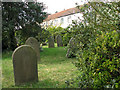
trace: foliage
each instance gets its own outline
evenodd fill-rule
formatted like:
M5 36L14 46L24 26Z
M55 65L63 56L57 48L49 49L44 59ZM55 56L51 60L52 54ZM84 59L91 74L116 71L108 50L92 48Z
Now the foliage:
M46 30L42 28L38 34L38 36L36 36L36 37L40 43L41 45L41 43L45 43L48 38L49 34L50 33Z
M73 36L74 38L76 34L77 35L79 32L79 26L77 22L78 21L72 21L72 25L71 23L67 28L64 28L63 31L62 29L60 33L63 38L63 45L66 46L68 45L69 41Z
M100 34L96 39L93 44L89 46L88 50L83 50L78 52L77 55L79 59L77 63L75 63L76 67L78 67L79 71L83 73L83 75L81 75L79 79L80 83L77 84L80 84L79 87L86 88L86 87L99 88L114 88L118 88L120 84L120 76L119 78L120 70L120 49L119 51L120 45L120 41L119 39L120 37L118 33L119 32L113 31L109 33L104 33L103 31L101 36Z
M120 64L120 49L119 51L120 46L120 42L119 38L120 38L119 28L119 19L118 21L119 15L118 17L119 9L119 1L118 3L110 2L112 3L94 2L90 2L92 3L85 4L84 7L80 7L80 9L83 14L84 19L80 24L76 24L76 27L72 26L73 28L77 28L78 30L74 35L76 36L76 40L78 43L78 49L77 53L75 53L78 59L79 60L75 63L74 63L80 72L80 74L77 78L70 81L66 81L67 86L69 87L73 87L88 88L86 87L93 88L120 88Z
M17 43L19 44L23 44L20 42L24 42L24 40L27 40L25 39L31 36L37 36L38 34L41 30L40 25L39 27L39 23L40 23L45 19L46 13L42 11L45 9L45 8L43 4L44 3L32 2L2 2L2 21L3 25L2 30L2 40L3 44L2 46L3 50L8 49L14 50L17 46ZM17 37L18 41L18 43L16 40Z
M26 27L22 30L16 31L16 35L18 43L18 45L20 45L24 44L26 40L30 37L34 37L38 40L40 44L46 41L48 37L49 32L43 28L39 27L41 26L35 25L26 25Z
M60 33L63 38L63 46L67 46L67 44L68 44L71 37L69 31L68 33L68 28L64 28L66 29L63 29Z
M58 26L59 27L55 26L51 26L47 27L47 29L48 33L49 31L49 36L53 36L54 38L55 39L58 34L61 34L61 31L64 29L62 27Z

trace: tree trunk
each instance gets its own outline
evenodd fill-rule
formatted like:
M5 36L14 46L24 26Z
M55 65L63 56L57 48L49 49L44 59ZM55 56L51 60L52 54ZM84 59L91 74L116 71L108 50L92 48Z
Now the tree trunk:
M12 30L11 29L10 36L10 40L11 38L10 44L10 48L12 51L16 49L15 48L17 47L17 42L15 36L15 32Z
M117 3L118 7L118 17L120 18L119 15L120 17L120 1ZM118 30L120 33L120 20L118 22Z

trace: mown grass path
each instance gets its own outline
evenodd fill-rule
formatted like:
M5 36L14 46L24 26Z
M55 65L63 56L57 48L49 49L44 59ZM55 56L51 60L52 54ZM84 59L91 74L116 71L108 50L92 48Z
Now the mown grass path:
M14 75L13 70L12 57L11 59L12 52L7 53L3 53L2 68L2 87L5 88L17 88L15 87L24 88L65 88L66 86L65 82L66 80L70 80L72 78L76 77L78 72L76 69L76 67L71 63L74 62L76 59L75 58L69 59L65 57L66 51L67 50L63 47L58 47L54 48L44 48L43 47L44 51L40 53L41 61L38 65L38 77L39 81L37 82L30 83L20 86L15 86L14 83Z

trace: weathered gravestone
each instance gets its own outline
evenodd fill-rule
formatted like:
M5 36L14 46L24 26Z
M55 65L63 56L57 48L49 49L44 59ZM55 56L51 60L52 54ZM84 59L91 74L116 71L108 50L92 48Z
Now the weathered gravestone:
M15 85L19 85L29 82L38 81L38 77L37 64L37 55L34 49L29 45L23 45L15 49L15 51L14 51L12 56L13 62L14 76L15 81Z
M41 45L40 48L40 52L43 52L43 49Z
M34 37L30 37L26 40L25 44L28 45L29 45L34 48L34 49L37 54L37 60L39 63L40 59L40 55L39 44L37 40L37 39L34 38Z
M62 39L63 38L59 35L56 36L57 44L58 48L59 47L63 46Z
M42 52L43 52L43 49L42 44L39 43L39 51Z
M54 39L51 35L48 40L48 47L50 48L54 48Z
M72 37L69 42L68 44L68 48L67 52L66 57L71 58L69 57L74 57L75 56L74 53L76 52L77 48L77 43L75 39L75 38Z

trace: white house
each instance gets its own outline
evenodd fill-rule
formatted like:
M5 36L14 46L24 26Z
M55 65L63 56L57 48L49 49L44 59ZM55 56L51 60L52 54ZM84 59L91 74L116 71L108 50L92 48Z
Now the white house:
M52 25L53 26L60 26L64 28L65 28L70 24L72 23L72 20L82 21L80 20L83 19L82 16L82 14L81 14L79 9L75 8L71 8L66 10L50 15L48 15L48 16L41 25L43 26L41 27L47 28L47 27Z

